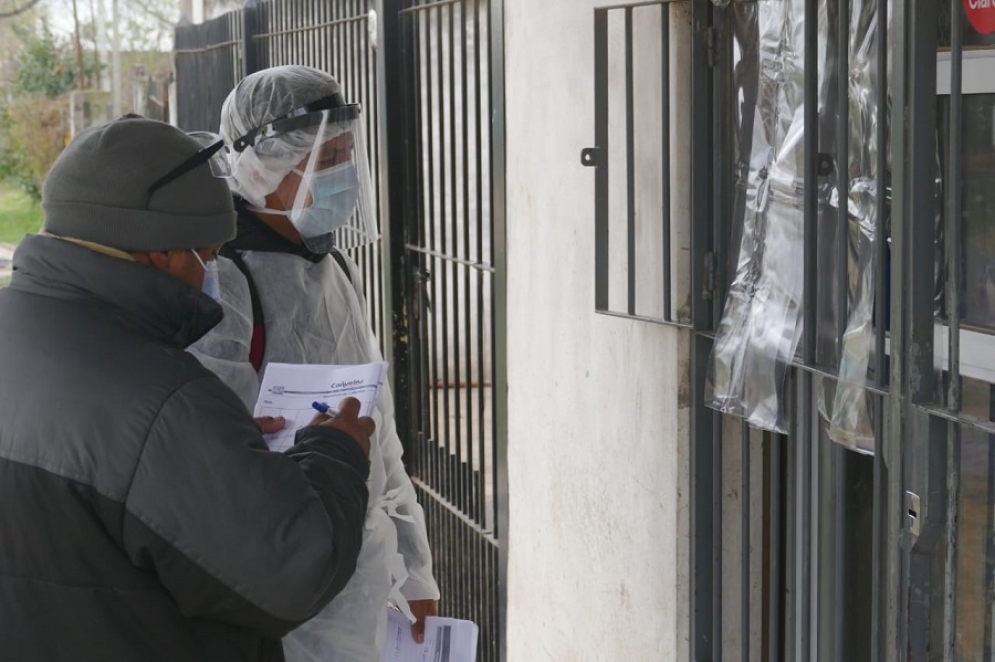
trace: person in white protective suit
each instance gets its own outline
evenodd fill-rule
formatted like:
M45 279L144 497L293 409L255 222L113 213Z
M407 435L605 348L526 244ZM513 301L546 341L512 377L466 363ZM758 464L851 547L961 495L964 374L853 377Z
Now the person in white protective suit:
M376 240L370 174L359 106L345 103L336 80L328 74L301 65L267 69L244 78L228 96L222 108L221 129L232 167L230 183L238 213L238 236L222 249L219 265L224 321L194 346L192 352L239 394L250 411L256 401L261 375L269 361L305 364L358 364L383 360L367 319L363 286L357 265L340 251ZM362 548L355 574L344 589L319 615L284 638L284 651L288 661L380 662L385 637L388 604L401 609L412 620L415 639L423 639L425 617L436 614L439 590L433 574L424 516L401 460L402 448L395 427L391 389L384 385L374 415L377 431L371 445L370 500Z

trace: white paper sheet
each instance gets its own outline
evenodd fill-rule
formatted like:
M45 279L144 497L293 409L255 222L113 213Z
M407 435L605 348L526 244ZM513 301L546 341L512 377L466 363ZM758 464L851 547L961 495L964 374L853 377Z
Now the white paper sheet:
M285 427L280 432L263 435L269 447L274 452L281 452L293 446L296 431L309 423L318 412L311 406L315 401L322 402L337 410L341 401L347 397L354 397L361 402L360 416L372 416L380 389L386 377L388 365L385 361L351 366L335 365L306 365L279 363L269 363L266 368L253 416L283 416L286 420Z
M425 643L419 644L414 641L411 634L411 623L405 615L394 609L389 609L387 637L381 662L475 662L479 629L477 625L470 621L449 618L433 617L426 618L425 635Z

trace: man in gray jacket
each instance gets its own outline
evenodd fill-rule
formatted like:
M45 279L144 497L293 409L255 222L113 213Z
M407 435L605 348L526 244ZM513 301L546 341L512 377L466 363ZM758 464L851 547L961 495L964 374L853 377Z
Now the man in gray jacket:
M370 419L357 418L358 402L347 401L339 415L298 431L296 445L283 454L270 452L242 401L183 349L219 322L222 308L208 295L217 291L212 252L235 235L235 219L227 184L211 175L212 150L172 126L131 116L80 134L56 162L44 185L45 233L25 238L15 253L13 279L0 297L0 657L6 660L269 662L282 659L280 637L318 612L345 584L355 568L366 510Z

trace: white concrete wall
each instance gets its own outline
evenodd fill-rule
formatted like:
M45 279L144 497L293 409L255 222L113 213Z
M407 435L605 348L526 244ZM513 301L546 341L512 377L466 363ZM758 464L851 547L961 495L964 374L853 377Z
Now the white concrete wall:
M594 143L593 17L596 0L505 0L507 166L509 491L508 661L650 661L687 659L687 610L686 440L686 423L677 403L686 372L686 338L671 327L597 315L594 311L594 170L580 166L579 150ZM655 204L650 193L644 203Z

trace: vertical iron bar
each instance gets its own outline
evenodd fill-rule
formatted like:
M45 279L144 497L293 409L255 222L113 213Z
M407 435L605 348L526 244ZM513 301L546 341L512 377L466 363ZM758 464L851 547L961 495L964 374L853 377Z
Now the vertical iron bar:
M495 615L495 662L506 662L507 587L508 567L508 482L507 351L507 290L506 169L504 0L490 0L488 17L489 57L490 72L491 132L490 148L491 164L492 224L494 256L494 340L493 361L495 377L493 414L495 422L494 452L495 458L495 503L498 514L494 535L499 540L495 588L497 609Z
M886 191L889 185L887 168L888 160L888 35L888 0L877 0L877 17L876 70L878 83L874 91L876 107L876 197L875 248L876 254L874 327L875 331L874 372L875 382L879 387L888 384L886 356L887 302L889 298L886 273L888 252ZM873 396L875 451L873 462L872 565L872 599L871 662L882 662L882 634L887 612L883 607L884 531L886 524L883 511L887 496L884 469L884 417L886 410L883 397Z
M873 460L872 519L871 616L871 647L870 662L879 662L882 658L881 646L883 641L880 633L886 613L882 603L882 586L884 566L884 525L883 508L887 494L886 489L881 445L883 440L885 407L882 396L873 395L873 426L876 443L876 450ZM884 300L886 293L883 287L877 290L876 298ZM881 179L879 175L879 193L882 198L884 187L880 185ZM879 316L877 325L883 329L883 317ZM876 234L879 242L884 243L884 234ZM879 202L879 212L884 203ZM879 132L884 130L879 123ZM882 4L886 4L886 0L882 0ZM876 371L876 376L882 373Z
M818 219L818 187L816 161L819 147L818 142L818 0L804 0L804 177L803 302L802 361L809 365L814 364L816 348L816 296L817 274L816 230ZM814 431L812 406L813 387L811 374L806 371L795 371L799 380L800 432L795 473L797 481L795 519L796 523L795 536L794 618L795 638L793 643L794 659L800 661L809 659L814 644L811 634L813 572L811 556L814 551L811 540L813 529L811 518L813 481L817 477L812 470L812 440Z
M712 436L711 443L712 447L711 482L712 489L711 502L715 510L712 521L712 538L715 543L711 551L711 560L714 574L712 618L716 628L716 635L713 642L714 659L720 660L723 646L723 627L722 608L724 595L723 568L724 559L723 554L724 536L723 521L723 503L724 497L723 484L723 416L718 412L713 410L711 430Z
M626 156L627 208L627 308L629 315L635 315L636 292L635 261L636 202L635 197L635 144L633 34L633 7L625 7L625 65L626 87L626 130L627 152Z
M448 6L439 6L437 10L437 46L439 93L439 131L440 147L439 158L440 210L438 243L432 248L440 255L448 255L449 227L454 210L450 206L451 192L447 185L452 169L447 148L451 148L452 141L447 128L446 96L452 97L451 71L446 69L446 35L443 12L448 12ZM441 355L442 416L436 423L444 442L445 452L442 457L444 471L445 499L454 504L457 490L454 479L452 437L450 428L451 412L450 346L452 340L449 335L450 301L449 265L446 258L436 256L437 272L442 275L437 284L439 291L438 299L442 312L439 351ZM452 120L449 116L448 121L451 126Z
M985 536L985 581L984 592L985 598L983 662L993 662L993 637L995 637L995 435L990 434L986 436L987 446L987 466ZM995 420L995 385L989 385L989 420Z
M721 481L715 481L715 466L721 467L721 456L715 457L716 414L705 406L704 394L711 343L707 336L692 332L691 360L690 519L690 558L692 564L690 654L694 660L721 660L721 535L715 536L721 525L721 499L715 500L715 490L721 488ZM695 331L709 330L712 324L712 310L706 297L705 260L711 248L711 225L713 205L711 149L699 149L691 153L691 321ZM708 58L708 33L711 23L711 3L697 2L691 4L691 109L691 145L711 145L713 96Z
M837 102L836 135L837 169L836 176L837 200L836 311L837 367L843 357L843 343L848 323L850 286L849 275L849 160L850 117L849 98L850 0L840 0L838 4L837 29ZM834 582L826 588L834 596L831 611L831 637L835 660L842 660L844 647L845 611L845 583L844 556L846 533L845 520L846 476L845 449L831 442L821 434L817 437L820 445L830 444L826 475L834 480L826 482L825 488L833 490L832 500L835 505L832 525L823 529L835 531L830 545L822 547L832 554Z
M434 249L435 243L436 197L435 186L435 154L436 150L434 109L438 105L436 101L432 56L433 48L433 35L431 9L418 13L419 22L423 26L425 37L424 63L422 67L425 73L425 97L423 121L428 130L425 139L419 133L419 140L424 140L424 148L428 155L426 196L428 200L428 213L419 221L424 233L421 245ZM429 351L427 356L429 381L430 409L427 413L427 434L428 450L431 458L430 483L438 492L442 493L440 462L440 440L437 430L437 422L439 418L438 385L437 335L435 318L438 305L435 291L436 279L431 276L435 268L434 258L426 256L421 259L432 267L431 271L426 270L426 276L431 282L432 297L436 302L426 314L425 324L429 326Z
M751 607L750 603L752 574L750 565L751 557L750 549L751 539L750 531L751 501L751 457L751 435L750 428L745 419L741 423L741 491L740 495L741 525L741 647L741 661L750 662L751 643L750 628L750 615Z
M408 395L412 384L409 373L409 326L411 321L406 312L411 310L407 297L409 273L405 268L405 209L414 209L411 180L417 170L413 141L401 139L411 135L417 126L416 113L406 112L413 92L409 87L412 76L407 75L406 64L412 58L410 34L398 12L398 0L377 0L377 11L381 19L378 26L378 41L386 46L380 52L377 65L381 72L377 87L377 102L382 108L378 119L383 123L380 129L396 148L379 154L385 186L380 189L379 204L383 246L390 265L390 277L384 281L384 309L390 320L391 340L385 343L395 397L395 421L397 430L408 459L416 468L413 475L424 476L420 465L421 451L413 451L411 404ZM385 148L386 141L377 147Z
M489 384L485 370L484 315L484 305L486 273L482 271L478 274L477 289L478 386L478 409L479 467L477 479L480 518L483 526L488 529L490 521L486 514L486 489L485 480L487 464L486 439L492 438L485 424L486 400L486 388ZM480 0L473 0L474 4L473 30L474 34L474 112L477 222L476 226L477 238L477 263L490 263L489 256L485 258L484 250L483 201L483 178L484 156L482 146L481 83Z
M711 219L712 231L711 254L708 261L711 274L709 286L713 326L722 318L725 287L722 283L726 266L726 246L728 239L726 228L730 215L729 200L735 197L735 187L731 184L730 169L730 131L731 127L730 110L737 101L730 98L733 87L732 74L732 32L726 25L727 10L713 12L708 40L713 58L711 82L713 91L712 134L712 173L714 190L718 192L714 197Z
M417 178L409 183L415 187L416 213L405 223L409 231L403 237L405 266L413 282L411 295L413 304L412 308L417 311L417 324L412 325L417 334L417 341L412 340L411 347L417 354L417 360L412 359L411 364L417 371L411 383L413 393L412 402L413 431L422 459L422 479L434 481L434 448L431 433L430 401L432 387L428 362L430 356L428 325L430 318L427 281L428 275L427 260L422 254L408 251L405 245L421 245L425 240L426 230L424 223L431 201L431 188L425 185L432 174L426 163L431 157L430 143L425 140L425 127L430 127L430 121L426 121L425 101L429 84L425 76L425 52L429 40L423 29L423 17L419 14L408 14L405 18L409 23L412 43L411 70L414 83L408 98L414 109L414 120L409 141L413 148L412 168Z
M904 360L906 340L904 313L906 302L904 272L907 237L905 214L908 206L905 199L907 189L908 153L906 142L909 131L906 116L908 100L907 78L908 32L906 0L894 3L894 15L891 22L894 36L892 55L892 76L889 80L891 93L891 162L897 171L892 177L892 236L891 266L889 295L890 305L890 354L888 420L882 445L882 474L886 475L885 496L882 506L884 531L881 559L885 564L882 586L881 617L883 626L879 649L882 662L898 662L900 650L904 645L901 621L905 613L903 591L908 565L908 554L901 546L903 520L901 507L904 477L902 442L906 427L903 422L906 366Z
M256 36L259 32L259 22L260 0L248 0L242 10L242 65L245 69L246 76L259 70L259 46L256 40Z
M272 13L274 20L274 26L271 33L280 33L279 36L268 37L275 53L275 60L274 65L281 65L287 61L287 43L285 31L286 25L286 10L285 3L279 0L276 0L272 6Z
M767 642L766 653L763 658L769 662L780 662L783 652L784 612L783 605L784 593L783 576L785 571L783 554L784 540L782 536L784 520L783 515L785 503L783 496L784 483L783 479L784 455L786 440L783 435L766 433L766 444L768 448L769 461L767 469L768 495L769 507L766 511L765 524L768 529L767 542L768 575L767 588L767 598L764 602L768 615L766 633Z
M480 470L477 479L481 502L480 507L482 519L486 528L493 528L494 520L487 508L487 471L490 466L490 459L487 455L487 439L491 439L492 449L494 444L493 429L485 427L485 418L489 402L486 389L492 386L492 376L485 371L484 364L484 329L493 329L493 324L484 318L484 293L494 291L489 287L483 287L489 278L486 272L480 271L477 282L477 335L478 341L477 360L480 387L477 392L477 417L480 422ZM481 80L483 76L480 63L480 0L473 0L473 27L474 137L476 141L477 193L477 262L491 264L490 255L484 255L484 183L483 116L481 112L482 96ZM491 233L489 222L487 232ZM487 246L493 243L488 239Z
M467 506L463 497L465 485L463 480L462 423L462 392L460 366L460 339L458 305L460 292L459 264L453 259L447 266L452 282L450 286L453 304L452 319L452 377L453 423L447 423L447 428L454 427L454 449L453 480L454 486L453 501L461 511L466 512ZM444 251L449 255L458 256L459 227L461 218L458 207L459 194L457 161L458 143L456 104L458 77L455 56L455 23L454 16L456 4L447 7L449 39L449 78L450 180L451 234L448 245Z
M463 307L464 311L463 326L466 337L465 350L465 385L461 392L466 400L466 463L461 468L463 472L465 508L472 519L479 523L479 512L476 507L475 482L473 478L474 450L473 423L473 389L474 379L472 362L473 348L471 328L472 322L471 310L472 306L472 283L477 273L470 267L466 265L463 269L464 295ZM472 260L470 244L471 227L470 202L469 121L468 86L467 68L468 46L466 0L460 0L461 33L461 101L462 133L462 180L463 203L461 221L463 229L463 257L468 262Z
M670 5L664 3L660 6L661 16L661 124L662 156L661 162L662 174L662 212L663 229L662 234L663 280L663 318L668 322L672 320L671 227L671 173L670 162L672 157L670 135L671 126L670 107Z
M837 211L837 239L836 272L837 293L836 307L837 362L842 355L843 339L847 326L849 295L849 218L848 211L849 189L849 133L850 129L849 106L849 27L850 21L849 0L840 0L838 4L836 93L837 97L836 139Z
M959 412L961 408L961 387L960 368L961 278L963 267L962 236L962 203L963 129L962 125L963 111L962 84L963 62L963 44L962 11L960 3L951 1L951 61L948 168L946 175L948 194L948 203L945 233L947 292L947 311L949 319L948 354L949 383L947 398L949 411Z
M601 154L600 163L596 166L595 181L595 306L597 311L607 311L609 307L609 226L608 220L609 210L609 136L608 125L609 115L608 92L608 10L596 8L594 21L595 51L594 55L595 67L594 77L595 95L595 143Z
M956 611L959 534L958 518L960 486L959 486L961 459L961 436L958 424L951 421L947 423L947 496L945 530L944 569L943 633L942 652L944 662L953 662L956 645L957 609Z
M951 2L951 51L950 110L948 120L949 150L946 177L948 200L945 231L947 312L949 321L948 340L948 376L947 407L949 411L959 412L961 407L960 346L960 296L962 265L961 214L962 122L962 69L963 47L960 3ZM944 637L943 646L944 660L953 661L956 645L957 615L956 607L959 530L958 506L959 498L961 436L959 426L951 420L947 427L947 503L945 529L944 598L943 611Z

